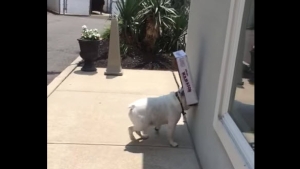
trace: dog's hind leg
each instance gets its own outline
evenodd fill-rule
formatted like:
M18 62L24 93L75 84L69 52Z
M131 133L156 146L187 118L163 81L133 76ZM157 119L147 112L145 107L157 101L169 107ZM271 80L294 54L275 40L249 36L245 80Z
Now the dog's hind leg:
M137 134L138 135L142 138L143 137L141 133L141 131L135 131Z
M143 139L148 139L150 137L144 134L143 136L140 131L136 131L137 134Z
M140 127L142 126L136 127L138 126L133 126L133 131L137 133L137 135L139 135L142 139L146 139L150 136L146 135L145 134L145 133L143 129L143 128L147 128L145 127ZM141 133L142 129L143 131L143 136Z
M133 125L131 129L130 127L130 133L136 132L138 136L139 135L142 139L147 139L148 137L147 135L143 135L142 136L141 131L145 131L143 130L148 127L147 122L145 123L142 118L139 117L138 112L137 113L134 109L134 107L131 107L129 114L130 119L134 126Z
M135 139L134 135L133 134L134 131L133 126L132 126L128 127L128 129L129 135L131 140L134 141Z
M143 135L142 138L144 139L148 139L149 137L148 133L147 132L147 128L148 130L147 126L143 131Z

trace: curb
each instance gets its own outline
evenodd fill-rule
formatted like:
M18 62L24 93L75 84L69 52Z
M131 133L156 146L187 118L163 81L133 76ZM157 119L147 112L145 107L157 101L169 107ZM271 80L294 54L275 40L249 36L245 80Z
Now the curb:
M77 63L81 61L82 60L80 56L79 56L67 67L55 78L53 80L47 87L47 99L55 90L56 89L57 89L60 84L70 75L77 66Z
M109 15L105 15L107 14L103 15L92 14L88 17L92 18L103 19L108 20L109 19Z

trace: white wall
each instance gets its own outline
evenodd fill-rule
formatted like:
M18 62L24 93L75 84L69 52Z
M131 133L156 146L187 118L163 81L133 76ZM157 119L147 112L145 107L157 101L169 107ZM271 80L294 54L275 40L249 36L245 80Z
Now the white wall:
M60 13L59 9L60 11L59 7L60 9L60 0L47 0L47 9L51 11L59 14Z
M67 0L67 5L67 9L65 13L67 15L77 15L86 16L90 15L90 7L91 3L90 2L92 1L88 0Z
M191 0L190 12L188 30L187 53L192 76L193 82L197 91L199 100L198 106L191 108L187 113L187 120L201 165L203 169L233 169L233 167L228 156L213 127L213 123L216 99L219 78L223 51L224 47L227 26L230 4L230 0Z

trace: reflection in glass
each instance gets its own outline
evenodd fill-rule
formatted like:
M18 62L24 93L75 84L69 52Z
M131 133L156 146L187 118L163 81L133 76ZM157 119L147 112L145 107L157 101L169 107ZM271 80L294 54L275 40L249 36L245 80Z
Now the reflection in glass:
M235 73L233 82L234 86L233 87L231 100L230 104L229 113L236 124L245 137L249 144L254 150L255 141L254 138L255 134L254 117L254 105L255 107L254 98L254 91L255 87L254 80L254 55L255 51L254 42L254 18L249 17L249 23L250 23L246 30L241 32L245 35L240 37L244 40L239 43L240 50L238 53L236 62Z

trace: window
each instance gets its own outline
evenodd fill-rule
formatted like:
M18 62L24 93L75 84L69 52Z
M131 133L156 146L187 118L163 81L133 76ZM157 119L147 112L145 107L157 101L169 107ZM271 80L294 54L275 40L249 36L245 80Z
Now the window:
M241 71L242 77L234 76L237 78L233 86L234 87L230 102L229 109L228 111L230 116L236 124L253 150L255 149L255 144L254 139L255 135L254 124L254 87L255 89L254 82L254 71L252 66L253 62L254 49L249 50L249 47L244 47L250 54L245 53L243 62L243 70ZM247 30L247 35L252 34L252 30ZM251 43L249 38L247 39L246 43ZM250 63L245 62L250 59ZM251 50L251 55L250 52Z
M231 4L229 16L225 43L218 90L218 95L216 103L214 127L232 163L235 169L254 169L254 150L255 146L254 138L255 134L254 125L254 16L254 5L253 7L254 0L231 0Z
M229 105L228 113L235 123L253 150L255 150L255 143L254 139L255 135L254 124L254 72L254 50L255 52L254 43L254 16L253 14L254 10L253 6L250 6L250 14L245 28L242 27L240 39L241 43L239 44L240 52L237 53L233 80L232 85L233 86L231 95Z

